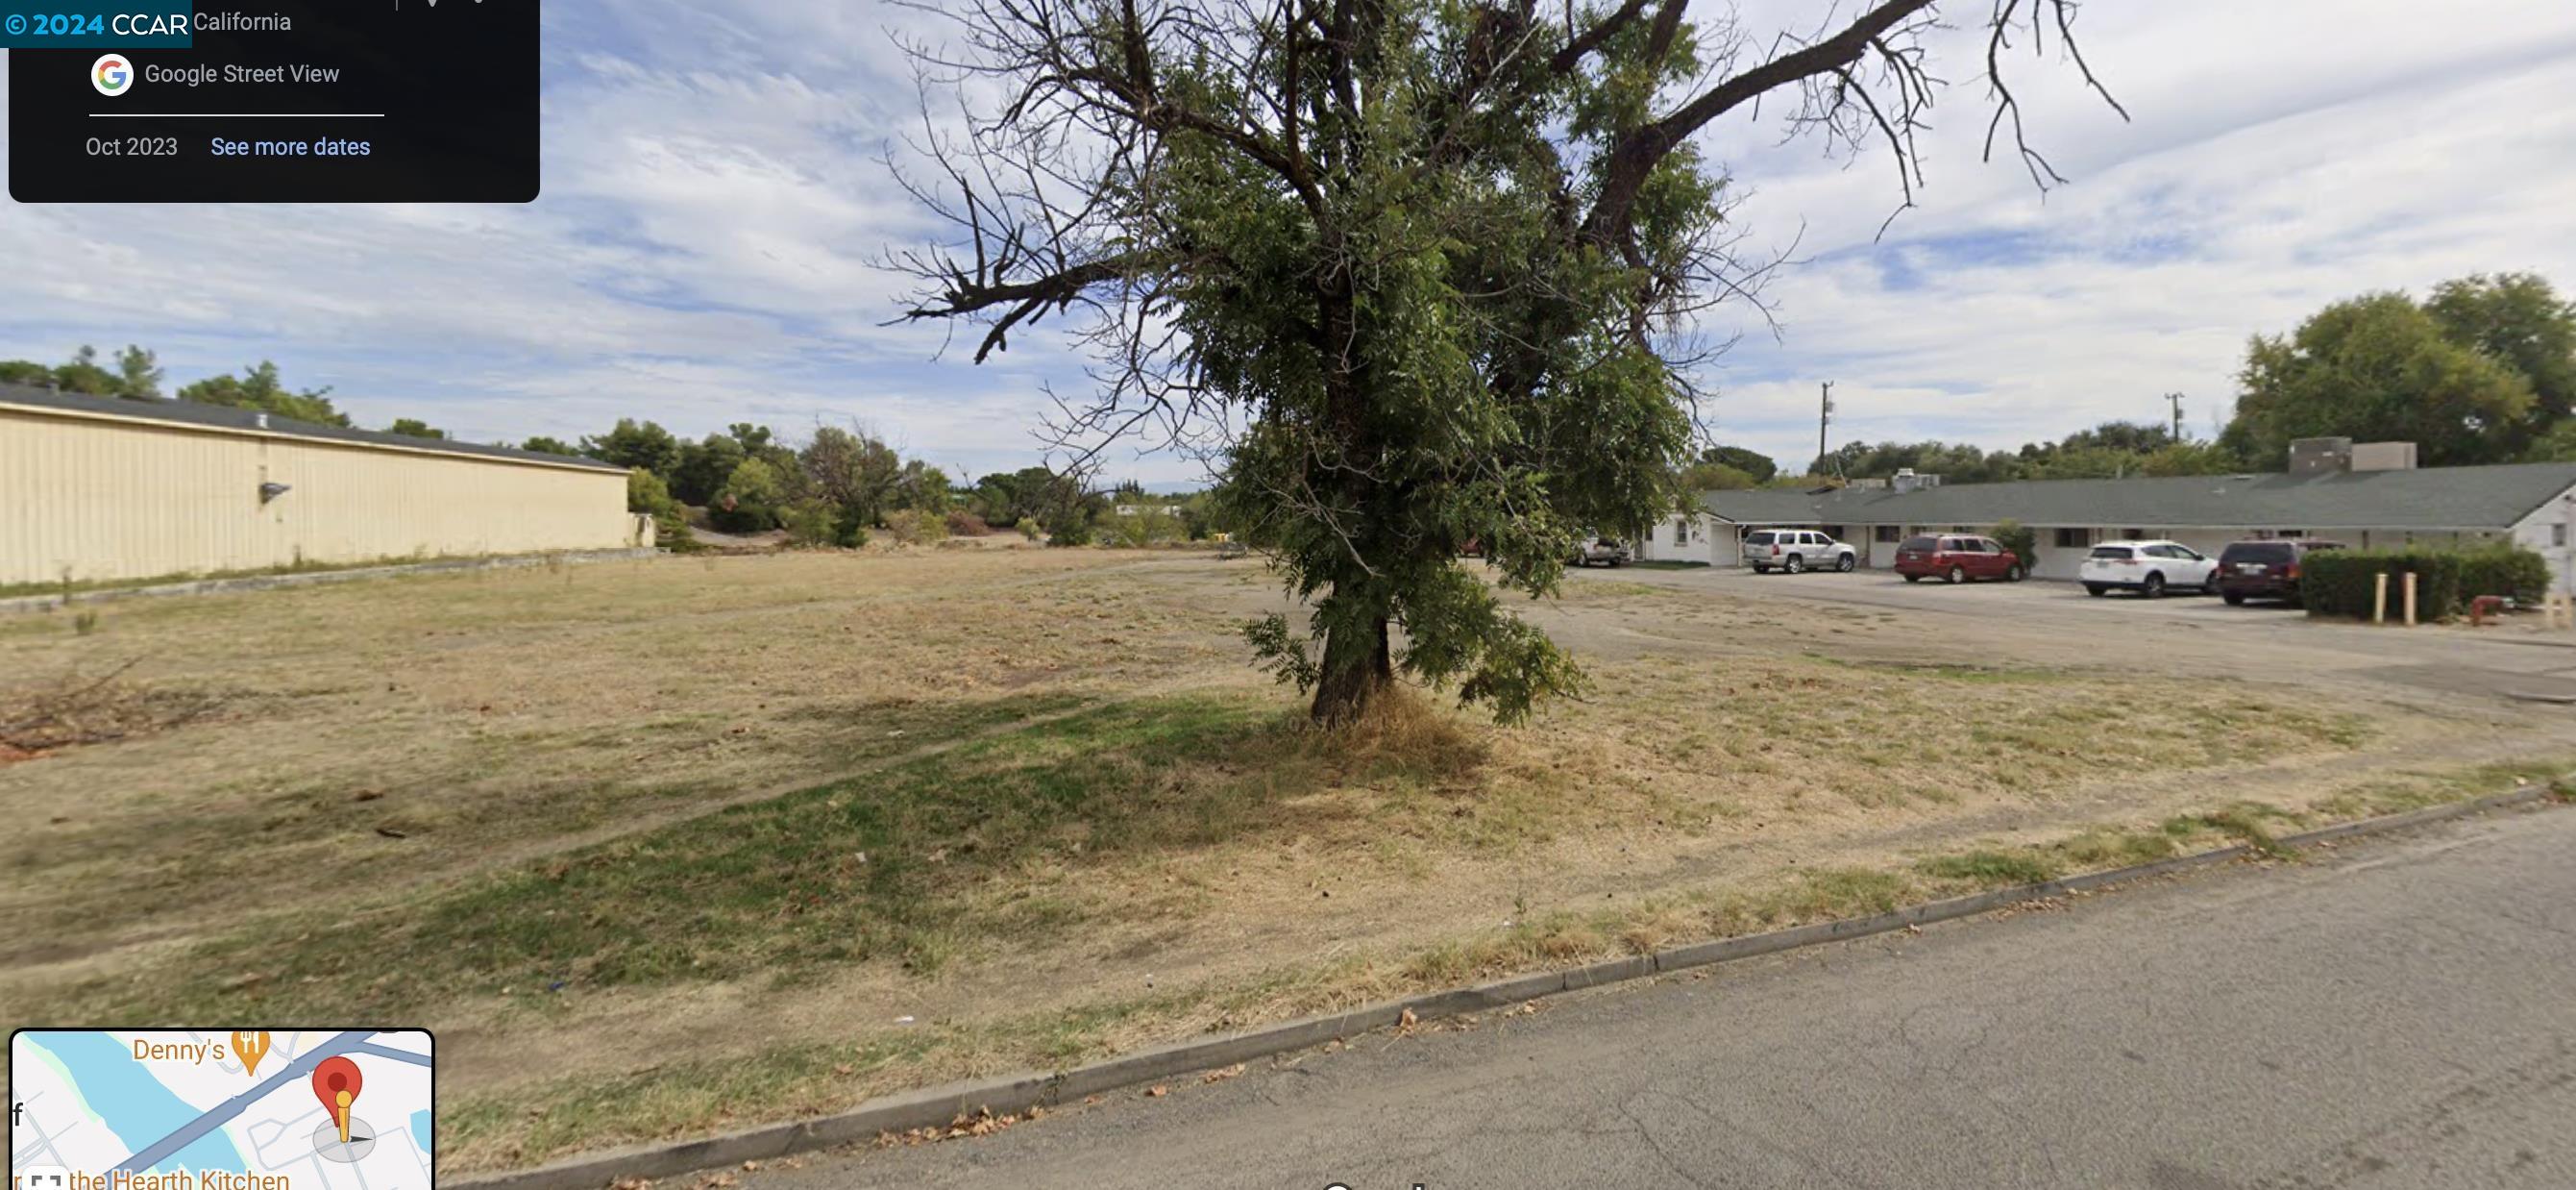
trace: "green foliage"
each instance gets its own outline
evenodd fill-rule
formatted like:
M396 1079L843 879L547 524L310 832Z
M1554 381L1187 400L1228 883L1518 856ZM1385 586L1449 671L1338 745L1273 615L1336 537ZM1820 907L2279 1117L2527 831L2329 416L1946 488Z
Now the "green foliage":
M2535 551L2501 543L2466 550L2419 547L2365 550L2335 550L2310 553L2301 558L2300 593L2311 616L2371 617L2378 574L2389 575L2387 614L2393 618L2402 614L2402 575L2416 574L2418 620L2439 620L2466 613L2468 601L2480 595L2500 595L2526 601L2536 600L2546 593L2550 575L2545 561Z
M328 388L291 392L282 385L276 364L264 360L239 376L219 375L184 386L176 392L178 399L262 411L279 417L345 428L354 424L327 398Z
M2529 415L2517 426L2504 427L2509 449L2561 425L2576 408L2576 304L2561 300L2548 281L2534 273L2509 273L2492 276L2477 274L2439 284L2423 305L2450 341L2472 347L2523 376L2536 399Z
M118 356L117 369L120 384L118 395L130 398L155 398L160 396L160 387L166 371L158 365L156 354L130 343Z
M839 524L839 510L828 502L818 499L811 498L795 502L782 513L781 520L789 544L802 547L822 547L842 544L843 533Z
M1043 530L1038 521L1030 517L1022 517L1012 527L1027 540L1036 541L1043 535Z
M788 502L785 484L778 470L764 460L753 458L745 460L733 469L724 488L708 506L709 521L719 530L741 533L761 532L778 526L781 507Z
M887 530L896 540L905 544L934 544L947 538L949 534L945 515L925 510L911 510L890 515L887 520Z
M1134 511L1113 515L1108 522L1109 539L1112 544L1129 548L1140 548L1179 539L1183 533L1182 521L1169 509L1159 504L1147 503L1134 506Z
M2537 439L2526 453L2525 460L2535 462L2576 462L2576 418L2568 418L2560 421Z
M2552 577L2547 562L2537 551L2499 542L2495 545L2464 551L2462 555L2460 584L2463 601L2483 595L2498 595L2514 599L2519 604L2527 605L2539 603L2548 593Z
M700 441L683 445L672 478L673 494L687 504L707 506L722 492L734 469L751 455L737 438L720 433L708 435Z
M2015 520L2007 518L1996 523L1987 534L2016 556L2026 572L2037 563L2038 553L2037 533L2034 529Z
M576 457L581 455L580 449L573 444L550 436L540 435L527 438L518 444L518 449L534 452Z
M1059 547L1074 547L1093 545L1096 539L1096 526L1090 518L1083 517L1063 520L1047 531L1047 545Z
M418 419L410 418L398 418L386 428L388 433L424 439L442 440L447 437L444 431L437 429Z
M1763 480L1742 469L1725 463L1703 461L1684 468L1678 486L1686 502L1681 507L1687 512L1691 495L1711 491L1748 490L1761 486Z
M672 496L662 477L640 468L629 469L628 506L630 512L651 515L655 523L657 545L685 553L697 547L697 543L686 522L684 510Z
M2292 439L2328 435L2416 442L2427 465L2458 465L2505 461L2520 455L2538 409L2531 379L2507 359L2452 337L2444 322L2402 293L2382 292L2334 303L2307 320L2288 338L2257 336L2249 344L2236 414L2221 440L2241 456L2279 462ZM2463 296L2453 306L2477 303Z
M84 345L77 350L73 360L55 369L53 380L56 387L66 392L97 396L120 396L124 384L119 374L100 365L95 347Z
M1849 443L1830 452L1811 473L1818 475L1839 475L1851 478L1888 478L1903 468L1943 477L1947 483L1973 483L2022 478L2020 457L2005 451L1986 451L1972 445L1926 441L1913 443Z
M1728 445L1717 445L1704 448L1696 460L1698 464L1731 468L1748 476L1752 482L1746 486L1750 487L1769 482L1779 474L1778 463L1770 457L1748 448Z
M2459 602L2460 555L2455 551L2411 548L2317 551L2300 559L2299 592L2310 616L2371 617L2378 574L2388 575L2387 613L2393 618L2401 613L2403 575L2414 573L2418 584L2418 615L2422 620L2447 617Z
M671 433L652 421L639 422L631 418L621 418L607 435L594 438L584 437L581 446L581 453L621 467L645 469L668 481L676 470L681 454L679 443Z

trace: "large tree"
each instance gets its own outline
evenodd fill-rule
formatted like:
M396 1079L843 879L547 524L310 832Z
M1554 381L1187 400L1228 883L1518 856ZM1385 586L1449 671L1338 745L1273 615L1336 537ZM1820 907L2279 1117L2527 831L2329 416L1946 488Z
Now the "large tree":
M265 360L244 370L239 377L227 374L209 377L180 388L176 395L181 400L256 410L287 418L331 426L350 427L353 422L328 399L329 388L294 391L283 386L278 366Z
M2220 441L2238 456L2279 466L2289 441L2302 437L2333 436L2416 442L2426 464L2452 465L2503 462L2517 454L2535 403L2531 382L2506 360L2448 336L2441 322L2403 293L2383 292L2334 303L2306 321L2289 337L2255 336L2249 346L2234 418Z
M2440 283L2423 306L2452 342L2471 346L2522 375L2533 390L2534 402L2527 416L2503 429L2508 449L2517 452L2576 412L2576 304L2561 299L2547 279L2531 272L2490 275L2479 274Z
M1059 440L1094 448L1108 436L1149 429L1207 451L1235 520L1313 610L1302 631L1275 616L1250 628L1255 648L1281 677L1311 688L1318 720L1361 716L1402 672L1513 719L1580 680L1568 657L1454 558L1479 541L1503 585L1536 597L1553 591L1579 534L1634 531L1669 508L1690 441L1695 311L1754 291L1775 260L1748 257L1726 216L1733 179L1701 153L1699 131L1766 98L1792 133L1891 147L1906 200L1918 182L1912 139L1941 88L1927 49L1940 16L1937 0L1889 0L1830 10L1800 30L1759 31L1729 7L1693 21L1690 0L1607 0L1543 11L1536 0L961 0L950 44L914 47L930 84L956 84L964 119L926 125L943 177L913 190L954 224L954 239L898 258L923 281L909 317L980 320L979 362L1040 317L1081 308L1097 392L1065 403ZM1996 136L2044 183L2054 175L2019 139L2019 112L1997 66L2007 48L2032 40L2072 55L2073 0L1994 0L1976 14Z

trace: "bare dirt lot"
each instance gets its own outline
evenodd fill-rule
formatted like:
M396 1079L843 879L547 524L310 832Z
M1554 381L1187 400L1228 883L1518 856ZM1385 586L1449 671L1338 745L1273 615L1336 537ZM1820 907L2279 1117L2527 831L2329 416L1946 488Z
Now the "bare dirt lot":
M2576 674L2576 653L2530 639L2310 624L2294 614L2094 601L2054 584L1915 589L1869 573L1766 580L1717 571L1587 572L1526 613L1578 650L1593 689L1512 732L1451 713L1437 697L1368 731L1323 737L1299 725L1295 699L1249 668L1237 626L1281 598L1259 563L1199 553L959 549L687 559L421 577L103 607L87 632L67 612L0 618L0 725L76 696L99 731L0 755L0 849L0 991L16 1023L378 1022L436 1029L442 1050L441 1167L484 1169L616 1141L828 1109L901 1087L1052 1063L1447 982L2162 854L2208 840L2495 790L2576 758L2576 714L2515 698Z

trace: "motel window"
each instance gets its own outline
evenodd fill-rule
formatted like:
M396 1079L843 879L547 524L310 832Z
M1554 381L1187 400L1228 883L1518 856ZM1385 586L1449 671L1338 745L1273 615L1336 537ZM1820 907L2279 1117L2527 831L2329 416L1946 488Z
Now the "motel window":
M1676 544L1685 546L1690 544L1691 523L1688 517L1677 517L1674 523L1674 539Z
M1876 543L1891 544L1901 542L1903 535L1901 525L1879 525L1874 528L1873 539ZM2563 545L2566 526L2562 524L2557 527L2562 539L2559 543Z
M2569 545L2570 526L2564 521L2551 526L2552 532L2552 538L2551 543L2553 548L2564 548Z
M2123 540L2134 541L2145 539L2145 534L2143 530L2135 528L2122 529Z
M2055 530L2053 543L2060 548L2077 549L2089 547L2093 544L2091 530L2086 528L2068 528L2062 527Z

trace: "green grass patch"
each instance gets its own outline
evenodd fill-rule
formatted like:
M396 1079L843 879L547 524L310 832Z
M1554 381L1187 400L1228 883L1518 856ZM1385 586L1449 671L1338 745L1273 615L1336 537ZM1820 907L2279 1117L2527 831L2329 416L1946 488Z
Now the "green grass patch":
M2055 878L2058 870L2041 855L2031 851L1977 850L1958 854L1932 857L1919 862L1916 870L1934 878L1967 882L1982 887L2000 887L2041 883Z
M2301 821L2301 815L2277 807L2251 802L2240 802L2217 810L2176 816L2162 824L2163 833L2179 840L2210 830L2240 842L2259 853L2276 858L2286 858L2293 854L2272 832L2271 823L2283 822L2295 825Z
M291 1017L355 1011L401 1018L452 998L757 978L794 980L802 968L883 961L924 976L997 945L1049 942L1075 933L1090 916L1080 874L1131 869L1136 857L1167 857L1273 831L1295 833L1322 812L1293 799L1343 782L1375 782L1400 790L1452 780L1479 761L1474 742L1430 724L1396 747L1331 737L1283 719L1274 700L1253 697L1164 697L1086 711L869 775L687 820L494 875L425 899L356 913L294 913L214 941L155 977L94 981L72 991L66 1014L110 1019ZM1419 816L1451 819L1443 806L1424 804Z

